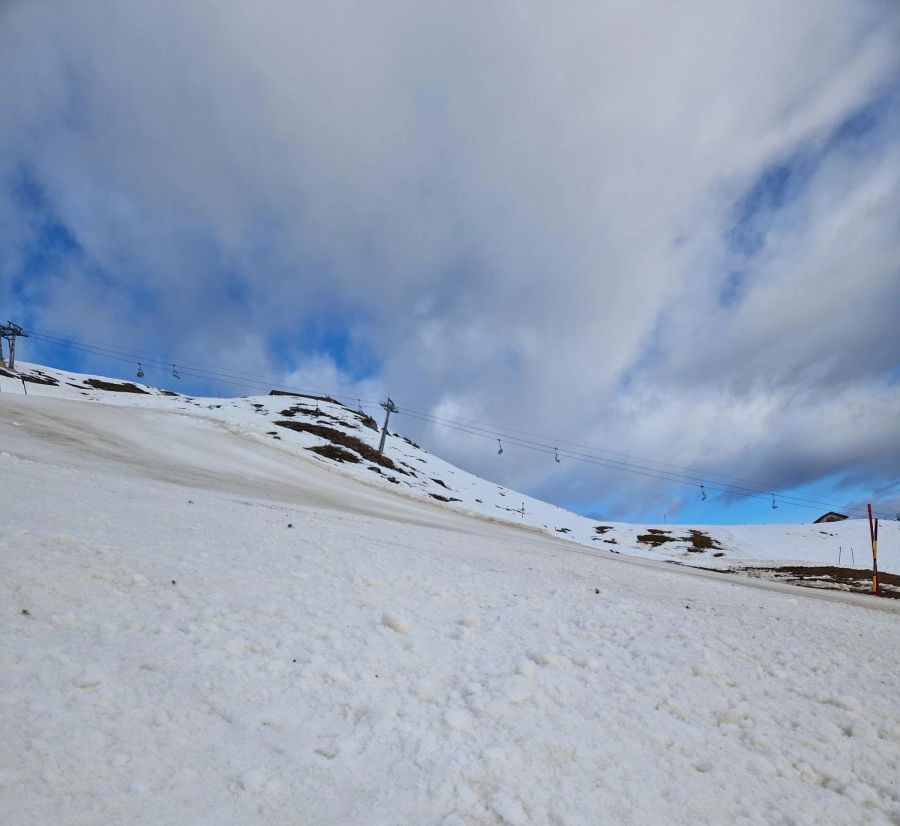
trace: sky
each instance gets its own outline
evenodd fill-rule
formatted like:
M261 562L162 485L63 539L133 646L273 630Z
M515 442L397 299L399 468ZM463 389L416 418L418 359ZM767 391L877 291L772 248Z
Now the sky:
M810 0L569 2L562 6L536 2L158 2L6 0L0 12L0 315L34 330L154 356L164 364L194 362L373 400L389 394L400 406L542 435L548 439L753 481L776 494L800 493L847 505L872 500L889 513L900 510L900 12L897 2ZM603 518L718 522L808 520L815 512L715 494L702 501L698 488L508 447L500 458L492 441L400 415L395 425L437 453L477 474ZM19 354L63 367L130 376L133 365L31 338ZM183 377L182 388L235 393L234 386ZM147 382L172 383L168 372L148 370Z

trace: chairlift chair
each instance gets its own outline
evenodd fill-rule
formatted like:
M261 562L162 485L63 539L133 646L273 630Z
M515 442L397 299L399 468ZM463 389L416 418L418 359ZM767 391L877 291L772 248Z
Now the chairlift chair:
M554 453L555 461L556 463L560 463L560 461L558 453L558 448L554 447Z
M498 455L500 455L504 453L501 440L498 437Z
M705 490L704 485L701 484L700 488L701 492L701 500L704 501L708 498L706 493Z
M143 378L145 375L141 364L139 361L138 366L137 372L136 374L137 378Z
M176 366L173 362L172 369L172 376L177 379L180 379L180 375L177 371Z
M777 510L778 506L776 503L774 494L773 493L772 498L771 509L775 510L776 508Z

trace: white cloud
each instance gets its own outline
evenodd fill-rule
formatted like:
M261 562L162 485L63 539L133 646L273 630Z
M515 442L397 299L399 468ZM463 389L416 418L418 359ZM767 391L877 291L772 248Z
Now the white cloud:
M0 176L31 175L83 251L31 305L34 323L145 347L170 335L180 356L272 372L265 335L298 333L301 371L348 389L352 371L321 356L322 342L301 340L326 319L344 318L379 370L375 381L398 399L625 451L726 470L748 464L776 485L868 466L896 477L898 440L890 441L900 402L882 374L900 361L894 314L898 301L898 97L877 127L881 142L825 152L828 134L897 78L900 14L891 3L839 2L570 3L559 9L536 3L84 3L31 0L1 11ZM800 150L825 153L795 200L761 218L765 231L761 250L738 261L728 242L736 202L767 168ZM510 454L505 480L584 500L614 476L569 476ZM433 435L456 458L496 474L483 445L447 432ZM739 301L723 308L718 296L734 268L745 272ZM860 443L859 416L883 439L875 450ZM12 291L9 258L0 263L1 295ZM236 329L246 345L232 352ZM827 420L828 435L810 437Z

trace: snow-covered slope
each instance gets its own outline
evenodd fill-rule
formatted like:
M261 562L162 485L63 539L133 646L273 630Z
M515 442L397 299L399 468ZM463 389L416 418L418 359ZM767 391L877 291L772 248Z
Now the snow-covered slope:
M400 435L392 433L387 440L384 462L377 455L379 435L374 418L325 398L281 396L246 397L229 399L188 397L121 380L70 373L46 367L19 364L31 397L67 398L149 410L166 410L213 422L247 438L264 441L372 484L402 494L429 498L458 511L535 528L579 544L623 554L718 569L739 569L793 563L864 568L871 564L867 522L858 519L823 525L676 526L668 525L639 525L589 519L476 477L432 455ZM900 523L884 522L881 527L879 568L886 572L900 573ZM23 393L20 379L0 373L0 393Z
M306 449L323 441L273 424L297 399L226 401L95 393L76 377L77 387L30 386L55 398L15 395L10 381L0 390L0 822L7 826L91 824L413 824L455 826L482 824L890 824L900 822L900 710L896 704L900 662L895 655L900 601L797 589L612 554L600 542L581 545L554 531L563 515L546 506L548 532L465 515L471 502L445 503L429 498L426 477L440 477L456 495L483 498L486 509L513 497L479 483L392 437L387 455L410 476L348 462L335 468ZM369 439L366 428L351 412L321 405L319 419ZM82 404L82 391L107 404Z

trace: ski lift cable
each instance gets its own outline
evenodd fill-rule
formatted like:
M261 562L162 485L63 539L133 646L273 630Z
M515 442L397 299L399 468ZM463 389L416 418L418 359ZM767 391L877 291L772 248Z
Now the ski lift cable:
M279 379L262 375L237 374L219 369L209 371L195 368L184 369L189 362L179 361L181 375L238 386L247 389L261 389L267 392L273 386L279 386L284 389L304 394L313 394L328 395L334 399L358 400L358 397L345 394L322 388L302 388L286 385ZM34 333L33 339L114 360L134 363L134 359L104 348L100 348L90 345L48 338L42 334ZM171 361L144 356L143 363L149 367L167 372L171 371ZM366 403L375 404L378 400L370 399L363 399Z
M164 356L154 355L128 348L71 338L61 334L48 331L28 331L30 335L43 338L56 343L78 345L118 355L132 356L132 360L139 358L146 363L153 363L164 366L170 363ZM202 370L229 372L233 375L242 373L236 370L224 371L218 366L181 358L180 364ZM244 375L251 376L256 374L245 373Z
M259 391L268 392L270 385L259 383L253 383L247 380L228 378L222 375L214 375L194 369L186 370L182 367L179 371L179 376L195 378L205 381L227 384L240 388L245 391ZM69 348L108 359L128 362L133 361L129 358L122 357L103 352L98 352L90 347L68 344ZM171 372L171 362L163 362L151 363L145 360L144 364L155 369L166 372ZM283 389L295 391L301 394L312 394L317 391L307 388L297 388L288 386ZM337 394L329 394L336 398L338 398ZM350 398L345 395L341 398Z
M757 494L765 491L769 486L761 482L731 475L649 459L644 459L626 454L566 441L565 444L584 448L591 453L585 454L604 458L608 455L621 458L610 461L630 460L623 464L640 462L642 467L648 467L668 473L667 467L681 472L676 475L698 482L702 479L708 479L733 489L739 488ZM490 434L501 432L509 438L509 434L520 434L542 438L536 434L511 428L501 431L497 428L476 423L472 420L451 420L429 414L422 414L429 417L432 424L439 426L450 426L450 424L462 424ZM842 502L797 494L791 497L795 502L816 508L842 509L865 515L863 508L851 506ZM403 414L409 416L419 411L408 405L404 405ZM885 518L889 518L888 512L879 512Z
M196 370L186 371L182 370L183 374L206 380L218 381L238 386L244 389L250 389L251 385L249 381L229 379L224 376L230 375L224 371L218 371L221 375L209 375L204 371ZM835 507L834 502L815 500L804 497L795 496L791 498L797 503L807 507ZM77 343L72 340L65 340L65 345L88 352L94 352L97 348ZM427 414L427 419L430 423L448 427L451 420L444 420L431 414ZM680 478L672 479L670 474L664 473L656 473L653 478L667 479L671 481L683 481L684 474L676 474ZM605 460L604 464L609 467L621 467L627 470L626 463L615 461ZM737 486L725 483L729 493L747 493L747 490L736 490ZM471 432L484 429L470 426L466 432ZM113 353L100 353L114 359ZM348 398L342 394L332 394L336 397ZM35 337L43 337L43 334L35 333ZM652 470L660 471L659 467ZM262 385L253 385L257 387L262 387ZM408 415L413 412L409 409ZM859 510L851 508L849 510Z
M626 462L582 454L569 450L570 457L612 469L618 469L674 483L684 484L698 481L693 477L687 477L683 474L675 474L650 467L635 467ZM431 415L417 416L410 411L405 411L407 415L435 424L460 430L474 435L485 436L484 428L469 426L460 427ZM213 380L238 386L244 389L251 389L251 383L245 380L228 379L223 376L211 376L200 370L182 370L182 374L205 380ZM791 503L802 507L818 509L824 507L847 507L823 500L811 500L801 497L791 497ZM733 495L760 496L760 492L741 488L721 482L722 488L716 486L715 490ZM542 452L549 452L548 446L517 438L516 441L519 446L544 448ZM91 352L91 348L75 346L81 349ZM254 385L259 389L263 385ZM509 436L505 434L508 441Z
M566 450L565 456L582 461L588 456L596 464L635 472L635 467L643 470L645 475L670 481L684 483L686 479L696 481L700 478L681 473L673 474L661 468L669 467L684 470L694 470L686 467L650 460L642 460L648 464L629 467L632 463L579 452ZM402 414L439 426L450 427L476 435L491 433L493 439L498 432L509 440L511 434L538 435L510 428L502 431L470 420L446 419L404 403ZM237 371L229 371L204 365L202 369L182 369L179 374L209 381L221 382L246 389L266 389L266 385L259 383L261 379L271 379L271 384L283 385L279 379L258 375L243 374ZM133 351L116 349L79 341L37 331L27 331L33 338L49 343L116 360L133 362ZM805 507L842 507L846 510L861 510L830 501L792 495L790 503ZM716 483L722 486L721 491L737 495L758 495L759 491L725 482ZM345 394L319 389L285 387L286 389L309 394L315 392L326 393L337 399L353 400ZM169 362L143 356L143 363L162 369L168 369ZM629 455L593 448L589 448L597 453L636 459ZM727 480L739 478L707 472L703 476ZM577 443L559 440L561 444L585 447ZM196 362L180 362L184 364L200 364ZM523 438L521 446L530 441ZM554 454L558 458L558 448ZM782 497L785 502L789 499ZM531 442L538 445L544 444Z
M675 484L694 486L693 482L665 472L589 456L564 450L563 455L572 460L609 469L622 471ZM705 483L704 492L708 489L714 492L737 496L767 500L772 494L768 492L740 489L720 483ZM513 437L506 436L507 443L531 451L553 455L553 448L528 441L520 441ZM818 511L829 504L800 501L791 496L781 496L783 501L795 506ZM482 438L492 438L478 431L451 425L443 425L450 428ZM844 508L848 510L855 510L852 508Z
M689 485L687 482L667 476L632 468L613 465L604 462L578 456L568 456L573 460L610 469L628 472L654 479L676 484ZM709 488L715 492L751 498L767 499L770 494L751 493L734 490L724 486L713 484ZM548 449L543 449L530 444L509 442L524 449L549 455L553 452ZM821 506L797 502L792 504L814 510L820 510ZM463 431L478 436L482 434ZM789 497L783 497L784 501L789 501Z
M611 463L605 460L588 457L564 452L563 455L574 460L618 470L624 470L657 479L685 484L689 483L658 472L647 472L634 467L628 467L618 463ZM531 442L521 441L507 437L507 443L520 448L550 455L554 455L554 449ZM447 427L482 438L490 438L481 433L461 427L446 425ZM714 487L713 489L727 493L735 493L739 495L750 495L724 487L720 488ZM770 494L764 494L766 498ZM501 440L497 439L499 445Z
M555 441L590 451L589 455L614 456L634 462L640 462L642 467L669 468L679 471L691 471L679 475L697 480L714 477L730 487L746 487L735 483L744 482L754 486L746 489L756 492L767 488L766 484L741 478L658 461L561 440ZM209 366L208 369L193 369L189 372L182 369L182 374L206 380L222 382L246 389L265 387L255 382L268 378L272 384L281 384L280 380L273 377L246 374ZM542 439L539 435L511 428L503 429L466 419L447 419L403 402L403 411L405 415L419 414L427 417L435 424L462 424L502 435L507 433L524 435ZM36 338L52 339L54 343L94 352L99 350L111 359L121 354L136 352L87 343L37 331L27 331ZM320 388L285 388L307 393L326 393L337 399L351 399L346 395ZM797 495L796 499L825 507L833 507L835 503ZM168 370L167 362L158 361L155 366ZM183 361L182 365L200 363ZM376 403L375 399L366 401L370 403Z
M750 490L764 490L768 486L760 481L635 456L566 440L554 439L557 443L589 451L591 455L613 456L654 468L671 468L680 472L686 471L698 478L715 478L730 486L750 486ZM283 384L279 378L225 369L185 360L180 362L182 366L197 365L189 372L193 377L230 384L247 389L264 386L259 381L265 380L274 385ZM110 358L127 355L133 356L137 351L86 342L64 337L59 334L28 330L29 335L60 345L81 349L85 348ZM512 428L502 428L468 419L447 419L411 404L401 402L404 414L409 415L415 413L430 417L435 424L461 424L484 429L494 433L506 433L543 439L542 435ZM322 388L284 388L310 394L327 394L337 399L352 400L345 394ZM144 357L145 362L159 368L168 370L168 362L150 357ZM832 506L833 503L797 495L797 499L824 506ZM376 404L378 400L366 399L367 403ZM182 374L189 374L182 368Z
M578 451L566 451L573 456L583 456L603 460L611 466L636 467L649 471L651 470L663 474L665 478L674 477L674 481L689 483L700 483L703 477L682 473L677 473L649 465L638 465L618 459L609 459L605 456ZM836 503L832 500L795 495L790 496L794 503L817 508L834 508L839 507L862 513L863 509ZM725 481L711 480L735 493L748 493L769 497L765 485L753 488ZM468 432L490 436L496 435L496 431L486 430L473 426L465 426ZM422 420L441 426L452 426L445 420L436 420L423 415ZM524 439L519 442L546 447L546 443ZM405 409L404 415L415 416ZM512 437L508 434L503 434L508 441ZM726 481L729 477L721 475Z
M564 455L581 460L588 459L601 463L605 466L624 470L641 471L646 475L652 474L653 478L660 478L684 484L698 484L704 481L699 477L680 473L596 455L580 451L565 450ZM723 482L715 482L716 488L708 482L706 486L713 490L726 490L728 493L768 498L771 494L765 489L755 489ZM846 507L836 505L834 501L815 499L799 496L791 496L792 503L816 509L824 507ZM554 452L554 448L547 444L503 434L508 443L523 447L542 449L546 452ZM495 438L497 433L473 427L457 426L442 422L437 422L440 426L452 427L474 435L480 435L489 438ZM428 417L420 416L404 411L406 415L426 421L430 421Z
M89 352L115 360L133 361L137 358L150 367L168 371L171 364L170 359L150 355L133 350L120 348L68 338L40 331L28 331L30 336L39 341L51 344ZM232 369L226 369L185 359L179 359L178 363L183 368L190 368L193 375L212 380L220 380L224 382L237 383L242 379L253 382L263 382L272 386L284 386L281 378L258 373L253 373ZM358 399L330 388L313 387L304 388L303 392L312 393L350 400ZM378 404L378 399L363 399L367 404Z
M510 427L502 427L474 420L461 418L452 419L444 418L404 402L404 414L416 413L432 417L436 423L450 423L466 425L491 431L501 432L555 442L568 448L576 448L617 457L627 460L639 462L696 474L698 478L715 477L730 483L741 482L764 489L768 486L761 481L719 473L700 468L676 464L620 452L585 444L557 438L549 438L543 435Z

